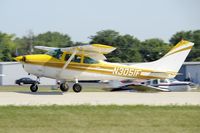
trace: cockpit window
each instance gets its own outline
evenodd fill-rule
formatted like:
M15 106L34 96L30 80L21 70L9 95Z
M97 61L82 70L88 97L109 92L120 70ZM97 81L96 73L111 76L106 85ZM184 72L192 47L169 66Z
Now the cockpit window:
M58 59L61 59L63 52L59 49L55 49L57 50L52 50L47 52L46 54Z
M97 64L99 62L89 57L84 57L84 61L83 62L87 64Z
M90 64L96 64L99 62L89 57L84 57L83 63ZM71 62L81 63L81 60L82 56L80 55L75 55L73 59L72 58ZM71 54L66 54L65 57L65 61L66 61L70 58Z
M65 61L68 61L69 57L70 59L71 54L66 54L65 59Z
M75 62L80 63L81 61L81 56L77 55L75 55L73 59L72 58L71 62ZM65 58L65 62L66 61L70 58L71 54L66 54Z
M72 62L75 62L80 63L81 61L81 56L77 55L76 54L72 60Z

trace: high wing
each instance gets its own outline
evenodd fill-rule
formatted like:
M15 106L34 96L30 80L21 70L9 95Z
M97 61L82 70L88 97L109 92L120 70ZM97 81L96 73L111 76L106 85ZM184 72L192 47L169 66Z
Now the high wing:
M51 47L41 46L35 46L35 48L43 50L48 50L46 51L53 50L60 49L60 50L64 52L64 51L73 53L76 49L77 52L75 53L79 54L83 54L92 58L96 60L104 60L107 58L103 55L106 54L107 54L111 52L117 48L111 46L99 44L92 44L90 45L76 46L72 47L62 48Z
M34 48L47 51L59 49L60 48L53 47L41 46L34 46Z

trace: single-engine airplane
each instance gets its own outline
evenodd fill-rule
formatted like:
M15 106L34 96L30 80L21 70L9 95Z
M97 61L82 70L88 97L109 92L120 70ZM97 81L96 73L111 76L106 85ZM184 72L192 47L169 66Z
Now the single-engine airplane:
M116 49L115 47L99 44L95 44L63 48L59 48L42 46L35 46L35 48L48 51L47 53L43 54L29 55L19 56L15 58L17 61L21 62L23 67L28 73L36 76L39 81L39 77L46 77L56 79L60 82L60 89L64 92L68 91L69 87L67 81L74 81L73 89L75 92L79 92L82 90L82 86L77 82L80 80L111 80L134 79L158 79L173 78L177 75L180 68L193 46L195 44L188 41L182 40L175 46L165 55L161 58L153 62L137 63L133 65L124 65L117 63L111 63L104 61L107 58L103 55L109 53ZM36 92L38 89L38 84L31 84L30 88L32 92Z

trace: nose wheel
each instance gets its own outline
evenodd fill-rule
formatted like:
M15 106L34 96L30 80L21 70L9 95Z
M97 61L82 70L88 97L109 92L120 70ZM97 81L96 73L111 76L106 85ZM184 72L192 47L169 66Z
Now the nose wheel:
M38 88L38 85L36 84L32 84L30 87L31 92L37 92Z
M38 84L40 80L40 77L37 77L36 82L31 85L30 88L31 92L37 92L38 88Z

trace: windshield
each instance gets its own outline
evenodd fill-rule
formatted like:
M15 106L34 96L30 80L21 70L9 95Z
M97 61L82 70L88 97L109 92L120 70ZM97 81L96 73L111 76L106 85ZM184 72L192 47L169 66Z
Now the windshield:
M55 49L57 50L52 50L47 52L46 54L58 59L60 59L61 58L63 53L60 49Z

